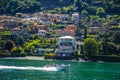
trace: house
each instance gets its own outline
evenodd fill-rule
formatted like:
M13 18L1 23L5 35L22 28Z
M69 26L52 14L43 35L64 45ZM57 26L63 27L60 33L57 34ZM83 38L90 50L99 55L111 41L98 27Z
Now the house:
M0 27L0 32L4 31L4 28L2 27Z
M68 25L64 28L66 29L62 29L54 30L54 32L56 35L69 36L75 36L76 34L75 33L77 29L77 26L75 25Z
M72 14L72 21L77 22L79 22L79 13L76 13Z
M4 27L11 28L16 28L14 27L18 26L18 22L14 20L1 20L0 23L2 25L4 25Z
M42 36L46 36L46 33L48 33L44 30L40 30L39 28L38 33L38 35Z
M18 26L18 21L20 21L20 19L10 16L0 16L0 25L2 25L7 28L16 28L14 27Z
M118 22L115 21L111 22L110 22L106 25L110 27L111 26L117 26L118 24Z
M75 25L67 25L66 28L67 32L68 31L72 30L75 31L77 30L77 26Z
M101 28L99 27L88 27L87 32L90 34L99 33L101 30Z
M63 35L70 36L75 36L75 31L70 29L70 30L65 29L63 33Z
M57 29L59 30L54 30L54 33L59 36L75 36L75 31L73 30L61 29Z
M67 14L60 14L60 19L63 20L68 20L69 19L69 15Z
M58 44L57 42L58 48L59 49L55 51L55 55L58 57L70 57L71 55L75 55L76 47L76 39L74 37L68 36L62 36L64 37L59 37L58 40Z
M54 33L57 35L63 35L63 31L65 30L59 29L55 30L54 29Z
M15 16L19 18L22 18L23 16L23 14L21 13L16 13L16 15Z
M16 27L17 28L12 28L11 31L12 35L18 35L23 32L22 31L20 28Z
M54 32L56 35L69 36L75 36L76 35L75 31L76 33L77 27L76 25L68 25L64 28L66 29L62 29L54 30Z
M45 25L37 25L36 28L37 30L41 29L39 30L47 30L47 26Z

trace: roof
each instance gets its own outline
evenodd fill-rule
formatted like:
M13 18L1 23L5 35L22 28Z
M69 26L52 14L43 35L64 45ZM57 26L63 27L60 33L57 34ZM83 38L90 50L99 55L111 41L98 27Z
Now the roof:
M95 28L93 29L97 28L101 28L99 27L88 27L91 28Z
M39 29L40 32L48 32L45 30L41 30Z
M79 14L77 13L75 13L71 15L79 16Z
M2 30L5 28L1 27L0 28Z
M20 30L20 28L16 27L17 28L12 28L12 30Z
M74 37L68 36L63 36L58 38L65 38L70 39L74 39Z
M72 24L70 25L65 25L68 27L69 26L70 27L74 27L72 26L78 27L76 25Z

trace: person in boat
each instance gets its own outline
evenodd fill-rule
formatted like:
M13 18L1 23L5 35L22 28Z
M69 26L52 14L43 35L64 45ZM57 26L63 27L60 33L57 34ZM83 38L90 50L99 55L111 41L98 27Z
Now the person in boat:
M58 65L54 63L50 63L49 65L46 65L46 67L54 67L58 66Z

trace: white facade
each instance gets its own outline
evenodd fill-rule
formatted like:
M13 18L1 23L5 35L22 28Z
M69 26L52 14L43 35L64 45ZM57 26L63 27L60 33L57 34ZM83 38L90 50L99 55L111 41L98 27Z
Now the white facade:
M42 36L46 36L46 33L48 33L44 30L40 30L39 28L38 33L38 35Z
M71 50L75 50L76 48L76 43L74 42L76 42L74 37L68 36L62 36L64 37L59 37L58 39L58 43L59 49L63 49L62 50L66 49L69 50L67 49Z
M75 13L73 14L72 15L72 21L79 21L79 13Z
M56 55L59 56L71 56L73 53L73 56L76 50L76 41L74 37L68 36L62 36L64 37L59 37L58 39L58 43L57 43L59 48L58 49L56 52Z

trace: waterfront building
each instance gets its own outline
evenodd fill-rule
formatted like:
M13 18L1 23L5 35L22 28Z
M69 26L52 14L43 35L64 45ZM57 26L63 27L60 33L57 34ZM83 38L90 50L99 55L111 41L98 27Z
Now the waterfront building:
M58 44L57 42L58 48L55 52L55 55L58 57L69 57L75 54L76 48L76 41L74 37L68 36L62 36L64 37L59 37L58 40Z

